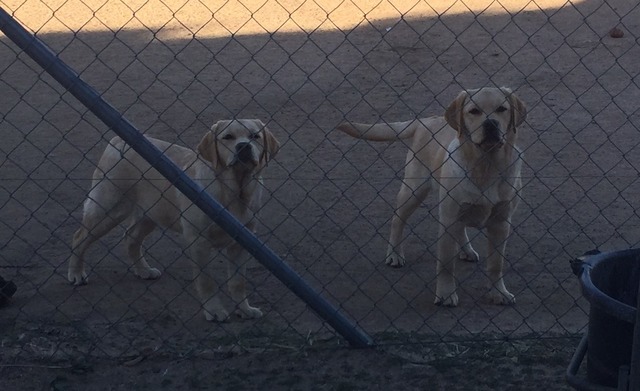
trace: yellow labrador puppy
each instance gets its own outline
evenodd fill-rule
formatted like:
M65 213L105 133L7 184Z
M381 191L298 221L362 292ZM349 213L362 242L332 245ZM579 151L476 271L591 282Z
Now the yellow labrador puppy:
M397 207L391 223L391 231L385 264L400 268L405 262L402 244L403 232L408 219L435 185L440 189L439 213L440 233L438 238L436 304L455 307L458 303L455 276L456 257L475 262L480 257L470 244L465 227L486 228L489 242L487 268L491 286L490 299L497 304L515 303L515 297L506 289L503 279L503 268L507 239L510 233L510 219L518 203L521 184L520 174L523 155L516 146L517 128L526 118L526 108L522 101L508 88L483 88L461 92L447 109L444 117L434 117L404 122L372 125L351 123L343 123L337 128L353 137L376 141L389 141L407 138L410 149L406 159L405 174L397 199Z
M168 228L183 235L192 258L196 263L196 286L203 302L206 320L225 321L229 315L218 296L218 286L214 278L204 271L213 248L214 254L228 258L228 287L231 297L237 305L237 313L243 318L256 318L262 315L260 309L248 305L245 272L250 255L186 197L174 187L121 139L117 137L110 141L102 156L94 173L92 187L84 205L82 226L76 231L72 241L72 253L68 267L68 280L75 285L87 284L83 255L90 245L122 222L127 224L125 240L133 271L141 279L158 279L161 272L147 263L141 251L142 242L157 226ZM280 144L260 120L243 120L218 121L203 138L195 151L159 140L148 139L223 205L238 219L250 229L255 229L254 214L259 210L262 187L260 174L267 161L275 156ZM226 254L219 254L223 249Z

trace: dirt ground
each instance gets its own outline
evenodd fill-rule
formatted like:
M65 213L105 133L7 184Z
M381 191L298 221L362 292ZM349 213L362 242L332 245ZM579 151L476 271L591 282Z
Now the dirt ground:
M515 344L495 342L459 344L438 352L438 358L428 357L429 347L408 347L387 346L374 349L356 350L333 346L299 348L263 347L251 349L219 350L214 353L184 357L151 354L143 359L127 357L119 360L82 362L68 362L61 365L34 364L26 366L3 366L1 385L8 389L14 389L17 384L23 389L84 390L121 389L125 390L194 389L235 390L439 390L449 389L470 390L497 390L501 389L534 390L546 389L555 390L569 389L562 381L564 368L577 341L570 339L522 341Z
M70 238L77 227L93 167L112 132L3 36L0 45L0 130L3 139L0 148L0 273L20 286L12 303L0 311L2 383L55 389L162 388L203 387L219 381L218 388L323 389L419 388L500 389L566 389L562 375L579 334L586 330L588 309L567 261L588 250L636 247L640 241L638 128L640 7L633 1L457 1L312 1L247 1L235 2L26 0L0 2L144 133L193 147L213 121L230 117L263 119L281 142L283 148L266 173L267 200L261 214L260 237L313 287L381 345L376 351L352 350L298 298L256 262L250 269L254 302L266 315L257 321L210 324L203 320L180 238L160 231L147 240L147 258L165 273L159 281L137 281L127 268L118 230L89 251L90 285L72 288L65 280ZM345 119L363 122L396 121L440 114L461 89L490 85L509 86L528 104L529 113L518 142L525 155L524 190L509 243L507 285L518 300L513 307L494 307L485 300L483 263L459 267L461 305L453 310L433 306L437 204L433 196L412 218L405 243L408 265L398 270L384 266L386 240L406 151L405 145L356 141L333 129ZM473 232L474 246L484 251L483 232ZM625 35L612 39L608 33L618 25ZM498 340L501 345L495 352L484 344ZM462 341L470 346L457 350L449 347Z

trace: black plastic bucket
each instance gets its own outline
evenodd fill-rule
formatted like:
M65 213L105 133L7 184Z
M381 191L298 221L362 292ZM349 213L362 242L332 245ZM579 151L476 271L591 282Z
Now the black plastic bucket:
M638 288L640 280L640 249L634 249L621 251L602 253L584 258L576 271L580 278L583 294L590 304L587 351L587 378L590 383L605 386L614 387L618 386L618 374L621 366L628 366L631 360L631 354L633 342L633 331L636 314Z

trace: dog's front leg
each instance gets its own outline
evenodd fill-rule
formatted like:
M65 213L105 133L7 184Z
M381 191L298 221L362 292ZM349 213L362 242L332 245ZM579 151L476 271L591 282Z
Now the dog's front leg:
M456 291L455 271L456 261L459 255L459 249L463 242L465 225L458 221L454 221L440 220L440 225L438 245L437 275L435 304L445 306L453 307L458 305L458 297Z
M196 288L203 304L204 315L207 321L211 321L222 322L228 319L229 314L225 309L219 297L219 286L214 277L209 274L207 266L208 266L212 248L210 241L206 238L200 236L189 245L189 251L192 259L196 264L194 268ZM216 253L220 252L216 250Z
M507 241L510 231L510 219L505 220L490 220L487 225L487 231L489 250L489 254L487 260L487 272L490 282L490 289L489 298L494 304L506 305L515 303L515 297L506 288L504 283L503 272L506 248Z
M402 241L405 227L409 218L425 199L431 189L431 182L428 178L430 174L425 166L419 162L414 158L411 152L408 160L404 178L397 197L397 206L391 222L391 229L388 247L385 262L388 266L395 267L401 267L405 265L405 258L402 246Z
M245 319L256 318L260 318L263 314L259 308L250 306L247 297L247 291L246 287L247 283L246 272L247 264L251 258L247 251L237 243L233 243L227 248L228 264L227 262L228 274L228 288L232 299L237 306L237 313L240 317Z
M72 248L71 255L68 266L68 272L67 276L69 282L74 285L83 285L87 284L88 280L84 264L84 253L88 247L88 243L90 238L90 234L88 230L82 226L74 234L71 247Z

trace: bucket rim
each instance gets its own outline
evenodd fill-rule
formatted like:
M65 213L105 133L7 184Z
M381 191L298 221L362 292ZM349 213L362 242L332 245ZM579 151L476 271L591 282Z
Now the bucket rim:
M640 262L640 248L632 249L604 252L586 257L583 261L581 266L582 270L579 277L582 287L583 296L588 299L591 306L596 306L600 309L628 323L635 323L636 313L636 308L615 299L606 294L596 287L591 278L592 271L600 264L616 258L634 257L638 258L638 262Z

